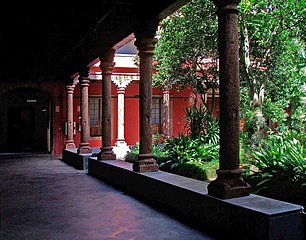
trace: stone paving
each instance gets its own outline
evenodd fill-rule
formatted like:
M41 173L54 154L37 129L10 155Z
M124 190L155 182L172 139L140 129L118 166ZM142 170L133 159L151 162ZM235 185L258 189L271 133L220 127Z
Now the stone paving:
M1 223L0 234L1 240L89 240L165 240L178 239L182 240L215 239L188 225L122 192L88 175L86 170L77 170L63 162L57 157L46 154L12 154L8 155L2 154L0 158L0 212Z

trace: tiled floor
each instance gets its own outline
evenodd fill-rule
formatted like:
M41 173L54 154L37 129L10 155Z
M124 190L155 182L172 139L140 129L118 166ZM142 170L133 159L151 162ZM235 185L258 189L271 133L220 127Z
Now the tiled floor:
M13 154L9 155L1 154L0 159L0 204L1 210L0 215L1 221L0 240L52 240L56 239L63 240L106 240L110 239L131 240L163 240L179 239L183 240L202 239L214 239L195 229L177 220L106 184L90 176L83 170L77 170L53 156L46 154Z

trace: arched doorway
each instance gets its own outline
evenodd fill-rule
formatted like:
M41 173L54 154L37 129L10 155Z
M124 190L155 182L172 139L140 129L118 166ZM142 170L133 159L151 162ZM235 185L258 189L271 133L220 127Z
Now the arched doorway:
M21 152L25 151L38 152L51 152L51 118L51 98L49 93L38 89L21 87L23 88L18 88L5 92L0 98L1 106L0 115L0 124L1 128L0 133L0 152Z

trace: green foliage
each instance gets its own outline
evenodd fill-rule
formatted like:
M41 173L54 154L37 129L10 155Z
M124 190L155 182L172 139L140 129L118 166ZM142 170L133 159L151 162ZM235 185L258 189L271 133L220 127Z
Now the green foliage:
M295 109L295 110L290 116L287 120L288 122L286 127L294 130L299 133L297 137L300 142L302 142L306 140L306 124L305 126L306 120L306 115L305 111L304 106L300 106Z
M186 162L195 162L202 163L219 159L219 144L209 144L205 143L200 139L192 139L189 137L182 134L178 134L180 135L176 138L171 138L165 143L164 147L164 151L167 151L168 156L171 162L175 164Z
M163 149L163 144L160 144L156 142L157 143L152 144L152 154L155 160L156 158L157 162L164 161L165 158L166 160L168 152ZM131 151L126 154L125 161L133 163L134 162L138 160L139 148L140 145L139 142L136 142L135 146L131 149Z
M289 115L288 114L286 111L285 107L290 105L288 99L280 99L277 101L273 101L270 97L266 97L264 104L264 114L268 120L269 119L270 119L272 123L277 123L278 125L279 126L285 124Z
M126 162L134 163L135 162L138 160L139 148L139 142L136 142L136 144L131 150L131 151L126 154L125 159Z
M219 159L219 144L211 144L205 143L200 139L193 139L188 136L182 135L184 134L179 134L178 138L172 138L167 141L164 146L163 150L167 152L167 157L164 161L160 163L160 168L163 170L194 178L204 180L210 179L216 177L216 171Z
M245 172L248 179L254 182L256 193L272 194L277 195L285 200L286 194L290 197L294 196L305 201L305 103L306 63L306 1L284 0L242 0L238 6L240 11L239 18L239 34L241 70L241 118L245 119L245 132L241 133L241 147L240 156L247 165L249 170ZM193 0L178 11L161 22L160 31L161 35L155 49L156 65L157 74L154 75L154 85L171 87L175 83L179 88L190 86L205 99L209 92L213 97L218 86L217 17L215 13L215 8L210 0ZM196 107L186 109L186 126L189 136L181 135L177 138L169 139L162 151L166 152L168 157L162 159L159 166L174 170L179 169L188 175L189 169L197 168L219 160L218 139L212 136L218 136L217 121L213 122L207 117L212 110L203 102L205 110ZM275 133L268 131L267 118L272 122Z
M213 160L213 161L200 164L196 162L185 162L175 165L174 165L169 162L165 162L165 163L160 165L161 170L169 172L187 177L204 181L208 180L212 180L216 178L216 171L219 167L219 163L217 160Z
M171 138L163 144L152 144L152 153L158 164L160 169L161 170L192 178L201 180L214 179L216 176L216 170L219 164L219 144L204 144L200 139L194 140L181 134L180 133L178 138ZM139 153L139 143L137 142L135 146L126 156L125 161L133 163L133 162L137 161L137 156Z
M280 133L270 133L267 137L252 154L253 160L249 166L247 173L251 170L252 174L245 176L253 185L254 193L265 195L287 201L295 202L300 204L306 200L306 157L305 138L300 140L298 139L299 133L293 130L288 130Z
M205 143L214 144L218 144L219 142L219 124L218 119L215 119L211 113L202 105L197 106L196 104L191 105L193 106L187 107L185 109L185 115L183 119L186 123L185 123L184 127L187 131L187 135L189 135L191 139L196 139L201 138L201 141Z
M280 124L284 122L285 109L298 106L305 93L303 87L306 81L305 27L306 25L306 1L285 0L287 1L274 0L266 1L242 0L238 6L240 11L239 17L240 33L240 38L241 80L241 87L242 91L241 104L243 110L248 109L252 106L261 106L264 117ZM247 93L248 98L245 97Z
M258 117L258 110L256 109L249 109L251 110L247 110L245 114L245 119L244 126L243 130L248 134L248 137L251 141L253 137L254 138L258 139L254 142L258 142L258 140L262 139L263 136L262 136L267 129L266 123L264 118L262 118Z
M192 86L196 93L200 93L203 101L209 92L214 100L215 91L218 87L218 69L217 26L217 16L215 13L216 10L213 3L207 0L193 0L161 22L160 29L160 37L155 47L154 54L156 62L155 68L157 72L153 77L153 86L165 86L172 87L175 83L178 89L188 86ZM214 104L210 106L213 111Z

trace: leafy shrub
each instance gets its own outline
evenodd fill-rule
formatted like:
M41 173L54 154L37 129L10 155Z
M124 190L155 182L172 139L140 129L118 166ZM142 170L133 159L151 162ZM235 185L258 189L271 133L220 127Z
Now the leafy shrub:
M218 120L214 118L212 114L202 105L198 106L195 104L190 107L185 107L185 116L183 120L187 121L184 127L187 131L188 136L181 134L176 137L170 138L162 144L155 140L152 146L152 153L158 164L160 169L166 171L193 178L203 180L211 179L216 177L216 171L219 159L219 127ZM137 161L137 155L139 152L139 143L137 143L134 149L126 155L126 161L133 162Z
M188 136L182 135L184 134L179 134L178 138L173 138L169 139L164 145L163 150L167 156L159 161L160 169L166 171L189 177L202 180L205 180L213 178L216 176L216 169L219 158L219 144L210 144L204 143L202 139L192 139Z
M207 180L211 180L216 178L216 169L218 169L219 163L218 161L214 161L203 163L191 162L175 163L172 161L165 161L167 162L163 162L160 166L160 170L161 170L179 175L191 178L205 181Z
M284 132L276 134L270 134L253 153L253 160L248 168L253 168L252 174L245 176L245 179L252 185L254 192L259 194L264 195L282 200L305 205L306 199L306 149L303 142L301 142L295 138L296 133L289 130Z
M179 137L175 138L171 138L163 144L152 144L152 153L158 164L160 169L161 170L192 178L202 180L212 179L216 177L216 169L218 168L219 160L219 144L206 144L200 139L193 140L189 137L179 134ZM133 149L126 155L125 161L134 163L133 162L137 161L137 156L139 153L139 143L137 143Z
M185 115L182 120L186 122L184 126L186 130L189 137L194 140L197 139L201 138L202 141L206 143L213 144L218 144L219 142L219 124L217 119L215 119L211 112L210 114L205 107L206 106L200 105L198 106L195 104L190 107L186 107L185 110Z
M163 161L167 158L167 152L163 150L164 145L162 144L154 143L156 144L152 144L152 154L154 158L155 160L156 158L157 163ZM139 142L137 142L135 146L133 146L130 152L128 152L125 158L125 161L133 163L134 162L138 160L139 148Z
M219 144L209 144L203 143L202 139L191 139L190 137L179 134L178 138L173 138L169 139L164 145L164 150L167 154L169 161L172 161L176 163L191 162L196 162L201 163L214 160L219 158Z

